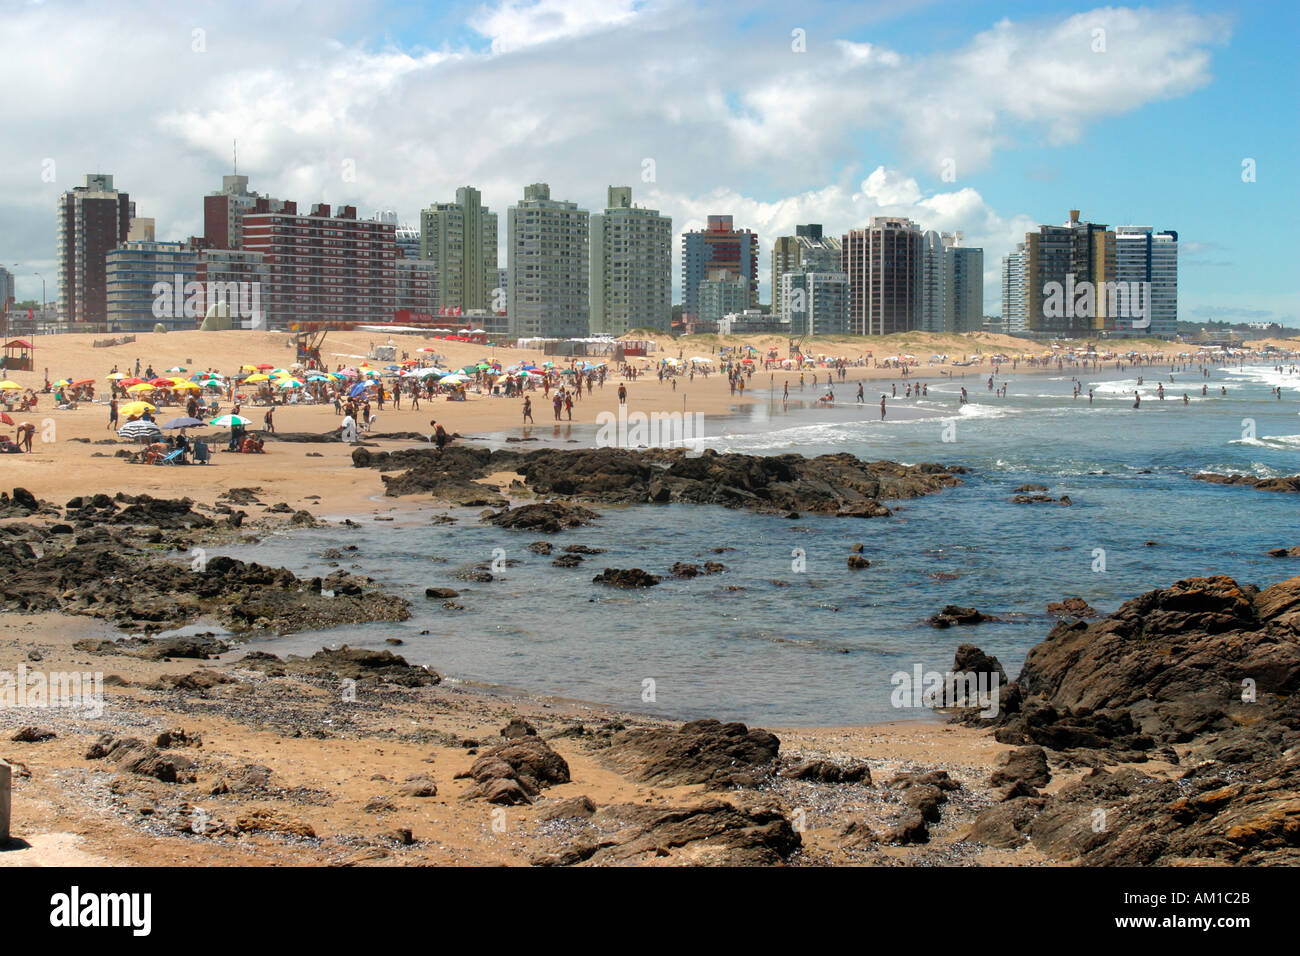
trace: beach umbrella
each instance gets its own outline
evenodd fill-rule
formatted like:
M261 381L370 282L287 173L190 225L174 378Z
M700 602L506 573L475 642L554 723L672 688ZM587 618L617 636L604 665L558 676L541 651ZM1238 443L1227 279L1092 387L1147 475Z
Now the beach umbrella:
M160 427L165 430L194 427L203 427L207 424L199 419L186 416L182 416L171 419Z
M141 382L127 388L127 391L133 393L139 393L150 392L157 389L156 385L146 382Z
M308 377L308 381L313 382L330 381L331 379L325 375L316 374Z
M23 387L9 380L6 380L0 383L0 389L9 390L21 390Z
M291 378L286 378L277 383L281 389L286 389L299 388L304 386L303 382L299 380Z
M127 377L126 373L116 372L108 375L107 378L111 380L120 380Z
M82 380L76 380L71 383L72 387L79 387L94 384L95 379L84 379Z
M12 418L8 414L4 412L0 412L0 421L4 424L12 426L15 424Z
M271 380L268 375L258 373L247 376L243 381L244 384L265 382Z
M169 378L157 377L149 382L156 387L169 388L173 386L173 380Z
M200 391L200 386L192 382L181 380L172 386L172 388L178 391Z
M61 379L55 383L56 386L63 387L67 387L72 385L71 381L67 379Z
M364 394L366 391L366 383L356 383L348 392L348 396L354 398Z
M207 423L210 425L220 427L230 427L237 424L246 426L252 424L251 420L232 414L226 414L213 419Z
M156 423L142 420L128 422L119 428L117 432L119 437L135 440L154 439L161 438L162 434L161 430Z
M179 366L175 366L166 370L169 373L186 373L187 369Z
M151 412L156 411L156 407L144 401L135 401L123 405L119 407L119 414L126 417L141 415L145 412Z
M144 380L137 377L129 377L127 378L123 378L119 380L119 385L125 388L134 385L144 383Z
M461 384L470 381L470 377L459 373L453 373L442 378L439 384Z
M273 365L269 363L262 363L254 367L258 370L265 371L274 369Z

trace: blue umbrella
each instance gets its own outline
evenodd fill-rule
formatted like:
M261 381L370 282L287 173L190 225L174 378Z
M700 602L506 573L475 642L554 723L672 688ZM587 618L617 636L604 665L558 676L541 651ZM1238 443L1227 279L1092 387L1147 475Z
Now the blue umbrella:
M358 383L351 388L348 393L349 397L357 397L365 393L366 389L366 385L363 383Z

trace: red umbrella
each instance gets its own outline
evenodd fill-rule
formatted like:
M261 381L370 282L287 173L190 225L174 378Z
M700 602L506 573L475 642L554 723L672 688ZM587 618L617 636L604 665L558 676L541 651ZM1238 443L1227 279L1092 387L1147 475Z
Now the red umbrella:
M6 413L0 411L0 421L7 425L11 426L15 424L11 417Z
M169 388L174 385L173 380L159 377L151 380L149 384L162 388Z
M275 368L275 366L267 363L262 363L264 364L259 364L255 367L260 370L269 370Z
M118 383L120 387L125 388L144 382L144 379L133 377L120 380Z

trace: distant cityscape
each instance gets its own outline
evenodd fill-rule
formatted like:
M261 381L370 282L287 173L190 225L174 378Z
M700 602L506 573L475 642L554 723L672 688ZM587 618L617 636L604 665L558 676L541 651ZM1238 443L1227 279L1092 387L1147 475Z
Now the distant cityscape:
M837 237L812 222L774 239L769 257L771 305L759 306L759 234L721 213L681 236L681 303L672 303L672 218L634 204L631 186L609 186L604 210L593 214L574 202L552 198L548 183L532 183L507 211L505 264L499 263L499 215L483 204L480 190L469 186L419 212L418 225L404 225L392 209L361 219L355 206L318 203L306 208L250 190L248 175L223 175L221 188L203 196L203 234L183 241L158 241L155 220L137 215L136 205L109 174L95 173L60 196L57 206L56 275L41 277L55 293L31 324L70 330L137 331L206 327L279 329L315 323L472 326L498 338L576 338L597 335L620 336L637 329L686 334L883 335L914 330L951 333L989 331L1036 338L1112 335L1174 336L1178 330L1178 233L1145 225L1110 226L1081 220L1075 209L1063 225L1042 225L1001 260L1001 316L984 315L984 249L964 245L962 233L927 231L911 219L880 216ZM14 312L14 273L0 267L0 291L12 329L28 316Z

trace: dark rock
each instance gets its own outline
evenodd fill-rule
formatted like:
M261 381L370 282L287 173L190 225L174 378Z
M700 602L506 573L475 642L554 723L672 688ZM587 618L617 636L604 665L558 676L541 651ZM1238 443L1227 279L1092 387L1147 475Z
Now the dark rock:
M764 730L752 730L741 723L721 723L715 720L700 720L687 723L678 728L644 728L618 732L611 739L602 756L607 762L636 781L666 786L707 783L716 778L730 778L737 773L750 771L767 772L779 754L780 740Z
M593 578L593 583L622 588L644 588L654 586L660 583L661 578L638 568L624 569L612 569L608 568Z

